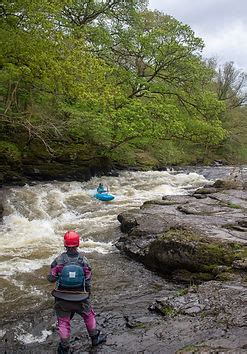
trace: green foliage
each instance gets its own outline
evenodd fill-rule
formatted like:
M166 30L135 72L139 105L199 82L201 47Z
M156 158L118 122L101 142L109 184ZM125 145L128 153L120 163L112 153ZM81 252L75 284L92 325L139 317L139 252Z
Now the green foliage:
M246 164L247 160L247 118L246 120L247 112L247 106L236 107L234 110L229 111L224 115L222 124L225 129L229 132L228 134L222 142L217 150L219 157L224 159L230 163L239 163Z
M1 141L0 144L0 155L3 161L2 160L2 164L11 163L9 164L20 163L21 159L21 153L16 145L12 143L10 143L6 141Z
M169 306L165 306L161 308L161 311L164 316L168 316L172 317L176 315L176 311L173 307Z
M190 27L163 13L147 10L147 2L143 0L128 0L121 2L108 0L102 1L75 0L37 1L18 0L20 1L3 1L1 8L0 96L1 100L0 111L1 116L0 135L9 137L10 143L18 133L24 137L25 150L29 148L30 142L39 140L50 153L56 154L56 144L78 144L90 146L97 156L104 156L121 163L138 163L138 150L143 150L162 163L180 163L186 158L183 144L191 143L192 149L197 145L205 157L213 149L219 148L229 136L227 126L223 126L221 118L227 106L218 99L212 84L212 69L201 60L202 40L196 36Z
M241 206L233 203L228 203L228 207L235 209L241 209Z
M189 290L189 288L182 288L176 291L176 296L180 297L178 296L184 296L188 294Z
M179 354L192 353L200 353L198 352L202 350L201 349L193 345L187 345L182 348L178 350L177 350L175 354Z

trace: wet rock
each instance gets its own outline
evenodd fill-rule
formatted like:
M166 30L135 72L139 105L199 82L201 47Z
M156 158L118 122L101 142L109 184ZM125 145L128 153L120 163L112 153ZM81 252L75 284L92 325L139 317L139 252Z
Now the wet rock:
M0 222L2 220L4 208L3 205L3 192L0 188Z
M162 196L162 200L168 202L170 202L170 205L175 204L185 204L189 203L189 200L190 196L178 195L167 196L166 194L166 196ZM164 205L166 205L165 202ZM166 204L169 205L169 203Z
M227 191L219 192L211 195L208 197L219 202L218 204L221 206L226 206L233 209L241 209L241 208L245 211L247 208L247 196L246 192L242 191L233 190L229 190Z
M124 318L126 322L126 327L129 328L141 328L145 327L144 323L140 322L141 321L136 321L136 319L132 316L124 316Z
M223 265L219 265L221 266L214 267L213 272L212 270L213 274L218 275L224 272L225 272L229 271L229 267Z
M242 232L247 232L247 219L241 219L243 220L238 220L234 223L230 223L225 225L225 227L231 229L236 230Z
M107 176L115 177L119 177L119 175L120 171L118 170L112 170L106 173Z
M218 192L218 189L213 187L203 187L198 189L194 192L194 196L200 194L210 194Z
M141 207L140 207L141 209L149 207L153 205L161 205L159 206L166 205L173 205L178 203L179 202L168 200L153 200L149 201L145 201Z
M136 226L138 225L138 223L134 215L133 214L129 215L127 213L125 214L118 215L118 220L121 224L121 231L125 233L127 233L131 230Z
M240 260L235 260L233 263L233 268L237 269L241 269L242 270L247 271L247 258Z
M70 344L73 353L77 354L94 352L101 353L164 353L164 347L167 354L201 352L214 353L216 348L227 348L229 353L244 353L243 349L246 344L246 320L247 316L246 295L246 284L238 282L229 282L225 283L213 281L197 286L181 287L167 282L145 269L141 271L142 277L140 282L140 274L137 270L135 261L129 266L133 271L130 277L137 277L125 294L122 290L114 291L103 289L101 294L95 294L97 306L97 324L107 336L107 342L93 350L90 341L80 316L74 316L71 328L72 332ZM24 316L16 319L18 335L22 333L32 333L34 337L39 338L43 330L48 330L49 334L44 342L29 342L25 344L18 342L13 331L13 320L5 324L6 332L3 337L2 352L10 353L55 354L58 342L58 336L55 330L56 321L52 309L28 313ZM153 288L151 283L152 278L158 281L159 287ZM138 264L138 269L142 268ZM221 354L221 349L217 352Z
M231 189L243 189L243 182L240 176L239 175L239 171L234 177L230 178L227 180L216 180L214 184L213 183L212 188L220 189L224 190Z
M202 210L201 206L197 206L192 204L189 204L191 205L187 207L183 205L182 207L181 205L177 207L177 210L186 214L198 215L208 213L206 214L213 213L213 212L211 207L206 208L204 207L202 211L201 208Z
M166 299L162 299L156 300L156 302L155 303L151 305L150 310L154 310L160 313L165 316L173 316L180 313L181 314L186 314L192 316L201 312L206 309L210 309L209 308L208 304L206 304L200 303L199 296L196 294L188 294L188 295L177 297L170 298Z
M220 166L227 165L226 161L222 160L214 160L213 162L213 166Z
M246 213L247 201L246 203L247 193L243 191L231 189L210 194L203 199L195 199L193 195L183 196L170 196L159 201L153 201L147 202L138 210L120 214L118 218L121 224L121 230L125 233L125 237L120 239L115 245L129 256L140 261L150 268L163 274L170 274L172 278L181 281L193 281L208 280L221 277L225 279L231 277L229 271L237 269L234 262L243 260L247 251ZM239 269L244 270L244 265Z
M207 195L203 194L200 194L194 193L193 196L194 197L197 199L203 199L207 198Z
M192 229L181 228L179 229L171 229L162 235L159 235L148 247L146 259L144 261L150 266L162 271L163 273L180 269L185 269L192 272L199 272L210 273L214 267L222 264L230 266L234 257L232 248L230 244L214 239L210 239L202 236Z
M227 317L230 322L240 325L244 325L247 312L245 308L246 300L246 288L233 282L224 284L215 281L211 281L198 286L192 286L188 288L186 293L184 295L183 293L159 299L156 299L154 303L150 305L149 309L156 311L161 314L167 316L172 316L181 314L193 316L203 312L204 316L206 317L216 313L220 318ZM232 307L231 305L231 298L236 296L240 296Z

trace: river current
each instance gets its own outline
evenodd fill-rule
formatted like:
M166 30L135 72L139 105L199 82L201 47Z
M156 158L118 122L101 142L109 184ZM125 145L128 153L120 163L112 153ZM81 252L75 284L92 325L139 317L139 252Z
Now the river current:
M120 235L119 224L117 220L117 215L126 210L140 207L144 201L160 198L164 195L187 194L189 190L193 190L209 182L210 176L184 170L179 172L172 171L122 172L116 177L93 178L87 182L63 182L37 183L20 187L5 187L4 194L4 214L3 221L0 227L0 269L2 290L0 315L6 321L13 318L22 317L26 314L52 305L50 292L53 287L47 282L46 277L51 262L57 255L63 251L63 235L68 229L73 229L79 232L81 239L80 249L84 252L93 267L93 281L95 292L104 293L105 289L102 285L102 279L114 298L114 291L129 292L126 288L130 281L124 270L126 262L120 255L114 244ZM115 195L115 199L110 202L101 202L94 198L95 190L100 181L109 186L111 193ZM140 267L135 269L138 274L132 281L133 288L143 286L142 271ZM28 334L24 337L20 334L18 340L28 343Z

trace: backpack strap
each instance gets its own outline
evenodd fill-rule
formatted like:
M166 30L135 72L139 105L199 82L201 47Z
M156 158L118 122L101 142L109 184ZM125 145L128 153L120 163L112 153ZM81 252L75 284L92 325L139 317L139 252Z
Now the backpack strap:
M78 264L80 264L83 268L84 266L84 265L88 263L86 259L81 252L78 254L78 259L77 260Z
M77 256L77 257L70 258L66 252L65 252L61 255L63 262L64 265L69 263L73 263L83 266L84 260L83 262L83 258L82 258L80 253ZM82 263L81 261L81 257L82 259Z
M65 252L61 255L62 257L64 265L65 264L70 263L70 259L66 252Z

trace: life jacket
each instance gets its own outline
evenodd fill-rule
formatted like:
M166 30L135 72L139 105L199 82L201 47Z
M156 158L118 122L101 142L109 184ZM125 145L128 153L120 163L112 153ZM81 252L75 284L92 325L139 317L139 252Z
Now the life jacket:
M100 193L105 193L108 191L102 186L101 186L97 188L97 193L102 194Z

